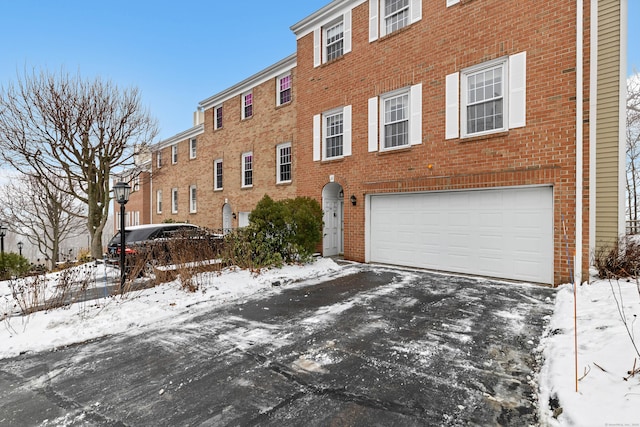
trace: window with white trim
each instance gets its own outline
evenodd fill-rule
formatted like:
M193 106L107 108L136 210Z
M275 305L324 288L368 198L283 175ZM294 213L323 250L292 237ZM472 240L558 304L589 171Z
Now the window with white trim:
M253 186L253 156L252 152L242 153L242 187L244 188Z
M190 159L195 159L197 154L197 138L191 138L190 141Z
M160 150L159 149L156 153L156 165L159 170L162 166L162 151Z
M132 178L132 187L131 192L135 192L140 190L140 177L141 176L137 175L136 176Z
M369 0L369 42L374 41L389 34L405 27L422 19L422 0Z
M177 212L178 214L178 190L177 188L173 188L172 191L172 197L171 202L172 213L176 214Z
M314 67L316 67L336 59L350 52L352 48L352 11L348 10L344 14L337 18L314 30Z
M245 227L249 225L249 218L250 212L238 212L238 227L240 228Z
M446 115L445 135L446 139L472 137L501 132L526 125L526 51L517 54L483 63L446 76Z
M223 124L223 109L222 105L221 105L214 108L214 129L217 130L222 128Z
M133 214L133 226L137 226L140 225L140 211L135 211Z
M336 159L351 155L352 147L351 127L352 117L352 107L349 105L314 116L313 130L314 134L314 144L313 151L314 161Z
M175 144L171 146L172 158L172 164L176 164L178 160L178 148L177 144Z
M410 87L384 94L378 97L370 98L368 104L369 117L368 148L369 152L389 150L401 148L422 143L422 83Z
M156 195L156 203L157 213L160 214L162 213L162 190L157 190Z
M292 88L291 73L287 73L287 74L277 77L276 81L277 89L277 99L276 105L280 106L285 104L291 102L292 96Z
M214 162L214 190L222 190L223 188L223 160L221 159L216 159Z
M252 92L250 92L242 94L242 119L246 119L252 117L253 113L253 96Z
M279 144L276 148L277 170L277 178L276 183L286 183L291 182L292 178L292 151L291 143L285 143Z
M196 213L197 211L197 189L196 185L191 185L189 188L189 199L190 213Z

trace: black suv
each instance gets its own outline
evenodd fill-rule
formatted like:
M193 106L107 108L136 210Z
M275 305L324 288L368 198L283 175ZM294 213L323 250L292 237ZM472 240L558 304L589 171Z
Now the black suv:
M147 256L150 250L154 252L154 257L161 253L167 254L166 242L171 239L180 238L205 237L207 234L205 230L195 225L183 223L164 223L160 224L153 224L125 227L125 255L128 263L132 261L129 258L137 256ZM113 237L108 244L107 249L108 262L115 265L119 264L121 236L119 231Z

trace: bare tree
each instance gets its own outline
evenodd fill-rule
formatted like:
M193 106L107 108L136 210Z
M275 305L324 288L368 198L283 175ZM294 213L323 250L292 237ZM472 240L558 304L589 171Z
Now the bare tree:
M99 79L86 81L63 72L56 74L41 71L38 75L35 71L0 91L0 156L18 172L38 178L45 185L72 196L86 206L86 222L91 241L91 255L98 259L102 254L102 233L109 214L110 196L110 176L113 170L129 167L138 151L148 146L157 133L157 123L142 106L139 92L136 88L120 90L117 86ZM60 184L57 177L63 178L64 184Z
M66 192L61 191L53 186L43 186L38 178L24 175L13 179L9 183L0 188L0 203L3 209L3 214L14 233L24 236L30 244L38 248L39 252L50 258L54 263L60 260L59 249L64 240L79 236L82 232L84 206L79 203L77 199ZM62 185L61 178L58 183Z
M638 205L638 193L640 189L640 75L636 74L631 78L627 80L627 103L626 126L626 156L627 160L626 179L628 218L631 222L632 232L638 233L638 221L640 214L640 208Z

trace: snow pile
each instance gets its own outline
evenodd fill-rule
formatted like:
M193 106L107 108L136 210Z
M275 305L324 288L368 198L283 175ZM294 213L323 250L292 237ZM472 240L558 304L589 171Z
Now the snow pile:
M313 263L302 265L291 265L278 269L266 270L257 276L246 270L226 269L222 272L204 273L199 282L203 284L197 292L189 293L181 290L179 282L169 282L153 288L129 293L124 298L117 296L77 303L65 308L35 313L28 316L12 316L0 321L0 359L16 356L25 352L49 351L59 347L82 342L104 336L121 334L160 322L164 325L183 322L186 316L192 316L202 310L260 293L279 292L282 286L298 281L322 277L332 274L339 274L341 268L332 259L320 259ZM0 310L12 303L9 282L0 282ZM95 285L100 289L102 277L111 275L109 267L98 266Z
M633 376L628 372L640 368L640 358L637 353L640 343L640 290L635 281L600 280L576 287L578 361L576 376L574 318L574 289L572 285L564 285L558 288L555 308L546 337L543 341L545 360L540 376L540 390L541 420L543 425L560 426L612 426L617 425L640 426L640 371ZM623 322L623 317L627 320L628 332ZM576 393L576 377L579 379ZM635 348L630 337L635 339Z

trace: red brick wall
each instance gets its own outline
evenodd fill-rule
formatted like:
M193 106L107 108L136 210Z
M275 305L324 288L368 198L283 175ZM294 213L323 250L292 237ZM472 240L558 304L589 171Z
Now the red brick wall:
M153 183L153 222L161 222L169 218L178 221L185 221L213 229L222 228L222 211L225 201L229 203L233 212L250 212L258 201L266 194L275 199L294 197L296 192L297 170L295 158L292 167L292 184L276 184L276 146L285 142L291 142L294 157L297 149L295 125L297 95L295 68L292 72L292 102L276 108L276 78L271 79L253 88L253 117L241 120L241 98L239 94L223 103L223 127L214 131L214 108L206 109L204 116L204 133L197 136L197 159L189 159L189 139L178 143L178 164L171 165L171 148L167 147L162 151L163 166L158 172L154 157L153 163L154 170ZM253 151L253 187L241 189L241 155L249 151ZM223 158L223 191L214 191L214 160ZM197 185L197 213L189 214L189 189L190 185ZM179 188L178 214L171 214L171 191L173 187ZM163 192L163 214L157 214L155 204L156 193L160 188ZM238 219L233 219L233 227L238 226Z
M323 186L328 184L330 174L343 186L345 197L354 194L363 202L353 206L345 202L345 258L364 262L365 194L385 192L418 191L545 184L554 186L554 237L555 283L569 280L562 218L564 218L571 255L575 244L576 151L576 3L527 1L514 2L505 8L505 0L467 1L447 9L444 1L423 3L422 20L371 43L368 37L368 2L356 7L352 14L352 51L335 61L313 68L313 33L298 40L297 90L300 97L297 108L299 142L295 152L298 169L306 172L297 179L298 194L312 196L320 201ZM445 76L484 61L527 51L527 121L525 127L487 136L463 139L445 139ZM391 152L368 152L368 98L422 82L423 105L422 144ZM340 160L313 162L313 116L343 105L352 105L352 155ZM588 272L588 204L584 201L584 272ZM588 178L588 126L585 124L585 179ZM588 90L586 90L584 108L588 119ZM588 84L588 68L584 80Z

